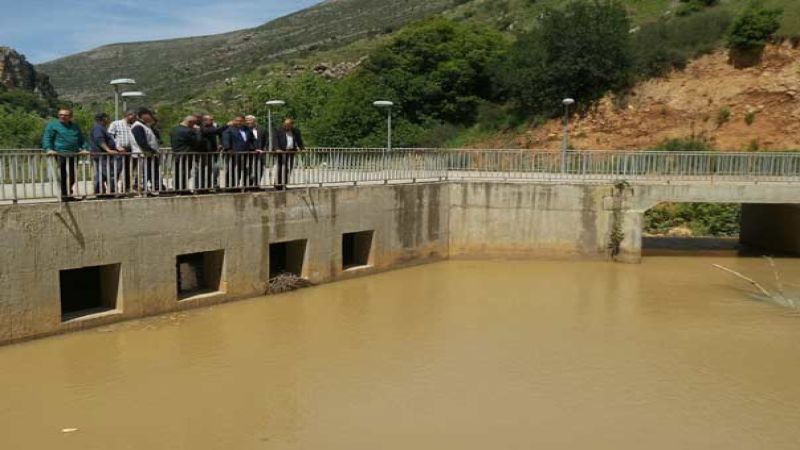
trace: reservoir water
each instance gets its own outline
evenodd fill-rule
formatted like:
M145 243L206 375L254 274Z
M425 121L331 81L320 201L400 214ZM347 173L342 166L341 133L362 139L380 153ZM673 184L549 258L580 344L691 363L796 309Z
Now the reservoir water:
M716 256L712 257L651 257L641 265L586 262L455 261L412 268L296 292L138 321L0 348L0 448L11 450L44 449L535 449L800 449L800 318L783 308L751 299L749 285L710 266L718 262L771 285L773 275L763 260ZM800 282L800 260L779 260L786 281Z

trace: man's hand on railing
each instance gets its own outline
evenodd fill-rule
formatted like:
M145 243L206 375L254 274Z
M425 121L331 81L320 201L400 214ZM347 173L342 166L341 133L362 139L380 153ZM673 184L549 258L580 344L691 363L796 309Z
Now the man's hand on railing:
M56 156L59 154L56 151L52 150L47 150L46 153L47 156Z
M90 155L90 152L87 150L82 150L77 154L85 156L87 155Z

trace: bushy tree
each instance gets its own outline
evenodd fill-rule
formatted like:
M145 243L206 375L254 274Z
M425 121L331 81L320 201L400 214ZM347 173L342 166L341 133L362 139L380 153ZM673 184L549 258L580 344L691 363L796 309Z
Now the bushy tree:
M584 107L599 99L609 91L619 89L628 85L632 79L633 59L630 42L630 21L623 5L614 0L597 0L593 1L573 1L561 9L548 8L542 16L538 27L520 37L512 48L508 57L496 73L501 92L507 99L529 114L539 114L552 115L560 112L561 100L565 97L574 97Z
M768 41L780 28L780 21L783 11L780 9L769 9L764 7L759 2L753 1L749 5L735 20L729 36L728 44L731 49L741 51L761 51L765 46Z
M17 108L13 109L0 104L0 148L12 149L15 148L39 148L45 121L37 114Z
M508 48L507 39L497 31L478 24L457 22L441 18L435 18L410 27L400 32L391 44L376 51L365 61L362 71L390 91L402 94L403 101L399 111L401 116L417 124L429 119L450 123L469 124L473 123L480 101L487 98L492 94L492 68Z

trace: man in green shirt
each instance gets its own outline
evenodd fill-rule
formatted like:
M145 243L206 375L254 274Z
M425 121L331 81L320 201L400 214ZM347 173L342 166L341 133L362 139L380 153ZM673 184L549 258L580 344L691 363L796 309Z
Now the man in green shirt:
M84 139L79 126L72 121L73 114L70 109L65 108L58 111L58 118L49 122L44 132L42 140L42 147L48 155L58 158L60 191L62 200L69 200L73 194L73 186L76 180L78 154L88 154L87 145Z

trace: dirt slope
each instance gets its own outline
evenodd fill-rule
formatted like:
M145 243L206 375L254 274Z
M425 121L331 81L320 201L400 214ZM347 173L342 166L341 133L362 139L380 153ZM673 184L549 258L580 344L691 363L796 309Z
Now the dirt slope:
M728 64L726 52L721 51L696 59L683 71L674 72L668 77L645 82L635 87L627 99L606 98L592 111L573 122L572 146L577 149L642 149L651 147L669 138L701 137L709 140L716 148L729 151L744 150L773 150L800 149L800 50L787 45L768 47L761 66L745 69L736 69ZM556 120L521 134L506 134L480 143L475 146L539 148L555 149L560 147L561 129L560 121ZM747 125L748 112L753 120ZM725 121L725 109L731 113Z

